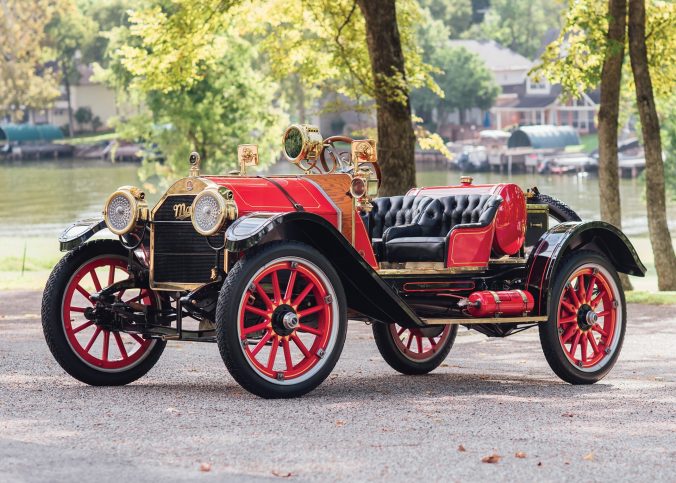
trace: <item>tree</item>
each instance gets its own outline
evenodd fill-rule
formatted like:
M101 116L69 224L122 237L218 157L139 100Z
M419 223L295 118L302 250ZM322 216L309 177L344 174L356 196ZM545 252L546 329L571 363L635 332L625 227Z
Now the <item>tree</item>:
M628 25L630 57L643 136L646 166L646 196L648 216L648 224L658 278L658 290L676 290L676 259L667 221L666 210L664 169L659 121L656 109L646 43L646 13L645 0L629 0L629 16ZM652 35L659 35L654 30Z
M416 138L413 129L405 64L400 35L398 28L395 0L357 0L366 22L366 37L371 65L377 111L378 140L379 144L378 153L383 172L381 191L383 196L401 194L416 186L414 155Z
M438 121L436 128L441 131L449 114L458 110L461 125L463 124L465 111L472 108L487 110L492 106L499 92L499 88L490 72L483 61L475 54L462 47L439 48L431 55L430 62L433 66L439 68L441 72L432 75L444 94L442 99L428 89L421 89L413 92L412 97L413 105L417 112L429 113L436 108Z
M9 115L14 121L22 121L25 109L39 109L48 107L59 95L55 73L52 68L43 63L44 28L60 5L59 0L0 0L0 93L0 114Z
M60 76L65 90L68 114L68 127L70 137L74 135L73 128L74 121L71 97L71 84L79 80L79 75L77 67L81 49L91 41L98 26L89 18L84 16L73 0L64 0L63 8L57 11L45 28L47 39L60 70Z
M83 126L92 122L93 116L91 109L88 107L80 107L75 111L74 116L75 120L82 131Z
M420 0L420 5L424 8L428 9L434 19L440 20L447 27L452 38L459 38L461 34L468 30L472 24L474 14L473 9L472 0L458 0L450 1L444 0Z
M487 11L482 22L474 25L462 35L466 38L477 39L494 40L500 44L511 49L528 58L533 59L541 48L542 40L548 32L559 29L563 2L559 0L491 0L490 7Z

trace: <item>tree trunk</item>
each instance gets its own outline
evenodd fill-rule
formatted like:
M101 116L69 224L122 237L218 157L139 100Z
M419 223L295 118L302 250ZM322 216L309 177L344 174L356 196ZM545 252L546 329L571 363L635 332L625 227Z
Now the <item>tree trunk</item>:
M626 24L627 4L626 0L608 0L609 23L607 37L608 45L605 53L600 86L600 106L598 117L599 161L598 174L599 178L601 219L620 228L622 223L619 182L618 146L619 103L621 87L621 79L626 31ZM631 290L632 286L627 275L622 274L621 279L625 290Z
M665 183L659 122L656 109L648 63L645 33L645 0L629 0L629 45L631 64L635 83L637 104L640 117L644 144L646 166L645 170L648 223L658 281L659 290L676 290L676 258L667 222L665 192Z
M413 129L408 88L406 82L404 57L397 22L395 0L356 0L366 21L366 37L375 88L375 98L377 111L378 159L382 169L383 177L380 194L384 196L403 194L416 184L414 155L416 139ZM392 80L401 85L393 86ZM397 88L400 92L391 92Z
M64 86L66 95L68 115L68 123L69 137L73 137L74 134L73 129L73 112L71 100L71 89L67 66L65 61L62 61L62 73L64 81Z

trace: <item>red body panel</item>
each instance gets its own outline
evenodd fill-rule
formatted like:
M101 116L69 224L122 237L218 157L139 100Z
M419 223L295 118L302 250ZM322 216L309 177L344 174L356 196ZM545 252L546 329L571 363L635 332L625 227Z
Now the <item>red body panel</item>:
M448 267L461 267L465 266L478 267L483 267L487 266L490 255L494 229L494 222L486 227L476 228L464 228L452 230L449 238L446 265Z
M239 215L243 216L255 212L284 212L295 211L294 207L284 193L270 181L264 178L248 177L228 177L211 176L205 177L219 185L226 187L232 191L237 205ZM275 177L274 180L288 192L296 202L303 206L305 211L320 215L340 230L339 211L330 198L317 186L302 177Z

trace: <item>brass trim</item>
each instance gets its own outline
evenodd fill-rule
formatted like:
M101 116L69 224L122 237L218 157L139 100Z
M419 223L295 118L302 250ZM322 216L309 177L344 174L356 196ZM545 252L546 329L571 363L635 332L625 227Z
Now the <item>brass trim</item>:
M482 272L486 270L486 267L451 267L449 268L414 268L392 269L377 269L376 272L383 277L388 276L406 275L443 274L474 273Z
M528 261L527 260L526 258L518 257L510 257L508 258L492 259L488 260L490 265L496 264L494 265L507 264L524 264Z
M547 212L550 210L549 209L548 205L540 204L526 204L527 213L528 212Z
M545 322L548 320L548 316L525 316L521 317L499 317L477 318L460 318L438 319L422 319L427 325L465 325L489 323L494 323L498 324L507 323L525 323L529 322L536 323Z
M138 188L131 186L122 186L109 195L104 204L103 211L103 216L105 224L109 231L118 236L127 234L135 228L139 221L147 221L149 212L148 206L145 200L145 193ZM117 230L111 227L109 222L108 209L110 203L116 196L122 196L128 200L131 208L132 216L128 224L121 230Z

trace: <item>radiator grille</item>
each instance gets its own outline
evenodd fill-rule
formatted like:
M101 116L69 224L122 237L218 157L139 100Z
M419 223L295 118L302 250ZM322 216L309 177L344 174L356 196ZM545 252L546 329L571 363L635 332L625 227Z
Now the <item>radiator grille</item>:
M209 245L206 238L195 231L190 220L176 221L174 206L183 203L189 208L193 202L194 195L169 196L155 212L153 227L153 279L155 283L206 283L210 281L211 269L216 266L223 267L223 253L220 253L217 261L216 252ZM209 238L213 246L218 247L223 244L224 236L222 232Z

